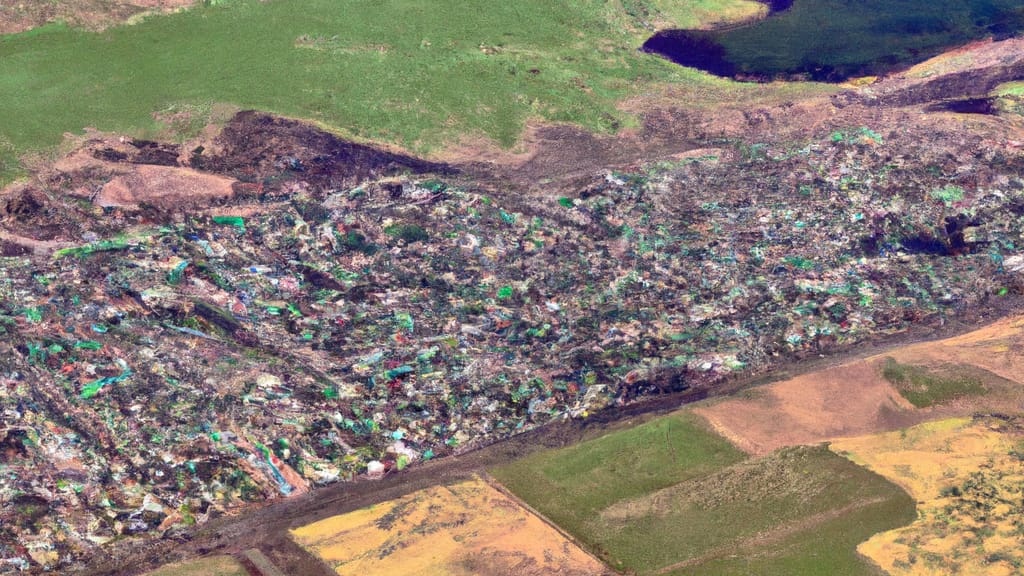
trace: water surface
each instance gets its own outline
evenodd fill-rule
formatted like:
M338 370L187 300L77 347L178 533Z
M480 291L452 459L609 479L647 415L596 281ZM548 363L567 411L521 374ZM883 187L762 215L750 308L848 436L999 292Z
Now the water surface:
M804 78L821 81L841 81L851 77L883 74L924 60L949 48L987 37L1001 39L1013 36L1024 30L1024 0L796 0L787 8L786 3L770 2L772 15L755 23L717 31L669 30L660 32L644 43L643 50L661 55L679 64L704 70L717 75L745 79L768 80L779 78Z

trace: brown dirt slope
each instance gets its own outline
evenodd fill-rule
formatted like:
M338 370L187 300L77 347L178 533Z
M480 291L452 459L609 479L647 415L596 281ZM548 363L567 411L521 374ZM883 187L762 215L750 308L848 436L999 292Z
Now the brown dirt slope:
M1019 409L1022 393L1021 387L1012 385L1024 382L1021 366L1024 349L1024 317L1005 319L985 328L960 336L943 340L916 344L865 359L807 374L749 391L741 396L696 409L720 432L748 453L762 455L784 446L822 442L830 439L899 429L927 420L967 414L980 410L997 411ZM984 396L959 399L925 409L914 409L882 375L882 367L889 357L902 364L921 366L960 365L973 366L997 376L984 383L991 392Z

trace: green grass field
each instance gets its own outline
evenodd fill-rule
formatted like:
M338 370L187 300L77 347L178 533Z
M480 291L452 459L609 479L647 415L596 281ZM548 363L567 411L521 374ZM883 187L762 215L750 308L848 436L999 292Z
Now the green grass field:
M887 358L882 371L883 377L890 381L901 395L916 407L923 408L947 402L958 398L984 395L988 392L982 380L996 380L1006 382L1002 378L981 369L969 366L946 366L935 369L899 363L894 358Z
M854 552L857 545L875 533L908 523L914 519L914 502L896 486L822 447L787 448L751 461L724 440L705 429L699 418L683 412L567 448L542 452L491 471L508 488L581 541L614 567L642 574L830 574L869 575L877 572Z
M58 145L64 132L80 133L85 127L149 136L167 129L153 114L184 109L208 110L217 103L259 109L317 121L358 139L396 143L422 153L464 135L487 137L505 146L513 145L529 117L576 123L594 131L610 132L632 121L615 107L618 101L658 82L685 82L721 85L725 82L636 51L647 33L619 3L599 0L539 0L459 2L453 0L360 2L353 0L223 0L177 14L152 17L136 25L115 27L99 33L71 29L58 23L0 39L0 183L14 176L18 155ZM707 15L719 3L726 12L739 0L688 0L669 3L677 12L692 4Z

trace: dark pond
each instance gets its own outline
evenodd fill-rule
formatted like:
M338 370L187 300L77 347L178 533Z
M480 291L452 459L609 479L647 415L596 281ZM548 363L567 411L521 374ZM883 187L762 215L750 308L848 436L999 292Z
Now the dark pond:
M851 77L882 74L920 62L948 48L986 37L1008 38L1024 30L1024 0L790 0L769 2L772 15L752 24L714 31L670 30L659 32L644 44L642 50L661 55L679 64L704 70L717 75L744 79L807 78L820 81L841 81Z

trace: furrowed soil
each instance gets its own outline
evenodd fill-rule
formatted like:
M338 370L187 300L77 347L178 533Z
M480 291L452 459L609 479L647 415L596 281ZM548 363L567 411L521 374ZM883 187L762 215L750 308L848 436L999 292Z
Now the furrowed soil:
M249 572L246 567L230 556L211 556L211 557L167 565L146 574L143 576L249 576Z

